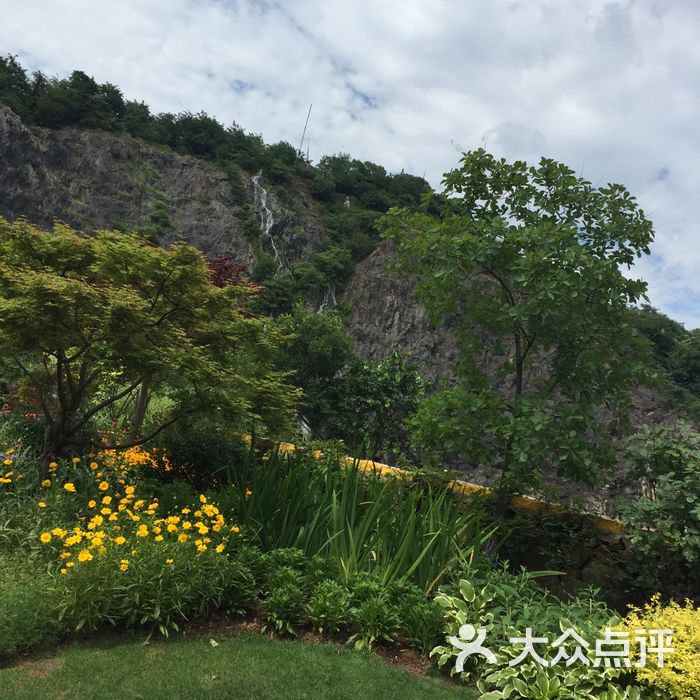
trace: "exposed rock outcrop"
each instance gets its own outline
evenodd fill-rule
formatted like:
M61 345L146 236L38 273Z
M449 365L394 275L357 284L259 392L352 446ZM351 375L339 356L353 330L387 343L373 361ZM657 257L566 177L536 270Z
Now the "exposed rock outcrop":
M396 350L405 352L428 380L443 380L451 376L458 361L459 355L456 337L448 326L430 324L424 308L415 297L413 280L405 277L399 279L385 270L394 256L390 244L382 243L374 252L358 265L341 299L350 306L348 330L355 343L356 350L363 356L373 360L382 360Z
M49 227L56 218L82 231L103 228L139 228L153 231L159 242L166 245L180 236L209 255L229 255L250 269L254 267L256 256L254 242L258 234L253 207L253 188L246 173L230 176L213 165L190 156L179 155L166 148L150 145L125 135L65 128L56 130L28 127L8 108L0 105L0 215L12 220L24 216L37 225ZM270 191L268 199L274 218L270 234L279 239L278 246L288 263L322 247L323 231L319 216L310 197L296 196L293 212ZM266 241L260 240L261 249L266 250ZM270 187L261 179L261 186Z

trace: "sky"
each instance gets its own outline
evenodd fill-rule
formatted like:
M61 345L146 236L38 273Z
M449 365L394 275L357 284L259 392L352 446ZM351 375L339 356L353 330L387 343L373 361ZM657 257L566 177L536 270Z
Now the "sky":
M656 238L652 255L638 262L632 274L648 281L651 304L690 328L700 327L700 177L700 3L695 0L489 0L277 0L121 0L117 3L71 0L0 0L0 54L14 53L26 68L64 77L76 68L120 87L127 98L143 100L155 111L205 111L227 125L233 122L273 143L283 139L298 147L309 107L313 103L304 149L314 163L325 154L345 153L381 164L391 172L404 171L424 177L438 189L444 172L457 166L461 152L482 146L499 156L536 163L542 155L560 160L597 186L616 181L626 185L655 224Z

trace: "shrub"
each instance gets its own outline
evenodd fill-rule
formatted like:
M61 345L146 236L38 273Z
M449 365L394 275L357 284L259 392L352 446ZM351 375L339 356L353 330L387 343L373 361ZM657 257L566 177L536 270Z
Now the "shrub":
M128 549L121 554L113 548L106 553L83 560L79 554L75 565L57 578L56 595L59 605L59 618L76 630L84 629L93 630L107 623L124 625L129 627L146 626L157 628L166 636L171 629L178 631L181 623L205 615L227 603L227 608L235 610L245 609L251 602L248 583L252 578L243 566L211 550L195 556L174 542L162 543L146 540L136 549ZM243 593L243 600L235 599L238 593ZM90 554L90 550L80 550Z
M435 601L427 601L412 601L399 609L399 615L401 622L401 631L410 644L424 654L428 654L439 642L444 632L445 624L443 608Z
M673 630L672 643L674 651L665 656L663 666L658 666L656 655L649 653L644 667L635 669L636 676L649 690L650 697L662 699L692 700L700 697L700 608L694 607L691 601L686 601L684 607L673 601L666 605L661 605L660 598L657 594L642 608L633 608L618 629L628 631L632 640L637 630ZM632 658L639 659L639 644L632 646Z
M683 422L674 427L648 428L631 439L627 451L627 458L631 465L633 478L646 481L648 487L643 496L633 500L627 499L621 503L621 516L625 524L627 535L633 543L642 585L656 591L660 580L666 594L683 594L692 597L700 595L696 573L700 564L700 435Z
M263 601L263 609L265 617L265 623L262 631L270 631L278 633L296 634L296 628L303 622L305 597L304 591L296 584L288 582L271 589Z
M55 496L82 505L84 514L73 528L54 527L39 534L37 538L60 565L57 575L56 591L60 618L75 629L92 629L107 623L131 626L151 625L166 635L169 629L178 629L181 622L206 613L225 604L230 609L243 609L250 604L251 586L255 591L253 575L239 562L229 559L225 553L229 540L238 534L239 526L227 524L219 509L201 494L196 504L172 514L157 515L160 505L156 499L145 499L133 483L130 465L107 453L103 457L102 466L96 461L82 468L80 459L75 458L76 479L59 486L60 466L50 486Z
M56 640L63 629L57 617L54 598L51 592L51 578L37 566L16 557L0 556L0 661L19 652L26 651L40 644Z
M350 623L350 594L345 586L331 579L323 581L316 586L306 607L306 613L309 620L317 631L321 633L335 633Z
M239 440L231 439L208 425L197 423L177 424L177 426L165 430L159 440L159 444L169 457L173 467L173 474L186 479L198 489L205 489L229 483L233 474L241 467L247 447Z
M350 642L355 641L355 649L370 649L378 641L394 642L399 629L399 620L396 610L391 606L387 594L383 592L365 599L353 612L352 622L360 630L350 638Z
M522 653L523 645L512 642L512 638L522 638L527 628L532 628L532 636L556 640L569 628L590 643L599 638L601 628L619 622L606 607L590 594L582 595L567 604L532 584L532 574L511 575L502 569L475 576L473 581L461 580L457 591L442 591L435 599L444 608L447 634L445 643L433 649L430 656L437 655L439 666L452 665L452 673L457 673L454 664L463 647L457 644L462 626L469 625L486 632L485 646L495 654L496 662L490 665L482 655L470 655L465 660L461 678L474 680L482 695L480 700L496 700L521 697L530 700L568 699L583 700L639 698L639 689L623 689L612 681L623 677L622 669L598 667L576 662L567 667L561 660L557 665L543 667L531 657L512 667L508 663ZM551 645L545 652L538 644L535 649L547 660L554 658L555 650ZM569 657L573 656L575 643L570 638L562 643Z

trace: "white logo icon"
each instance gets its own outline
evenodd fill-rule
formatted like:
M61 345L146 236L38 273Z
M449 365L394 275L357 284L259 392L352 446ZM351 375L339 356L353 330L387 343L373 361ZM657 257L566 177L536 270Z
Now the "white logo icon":
M477 630L472 624L463 624L459 630L459 637L450 637L449 640L451 644L461 650L456 659L455 667L458 672L462 672L464 667L464 662L466 658L474 654L484 656L489 664L497 663L496 656L492 651L482 645L486 637L486 630Z

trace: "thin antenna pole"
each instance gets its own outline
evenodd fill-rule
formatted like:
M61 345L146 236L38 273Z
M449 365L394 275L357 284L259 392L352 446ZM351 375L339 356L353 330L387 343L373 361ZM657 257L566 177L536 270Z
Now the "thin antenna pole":
M300 145L298 151L299 153L303 153L303 143L306 133L309 120L312 107L312 103L311 103L308 111L301 139Z

